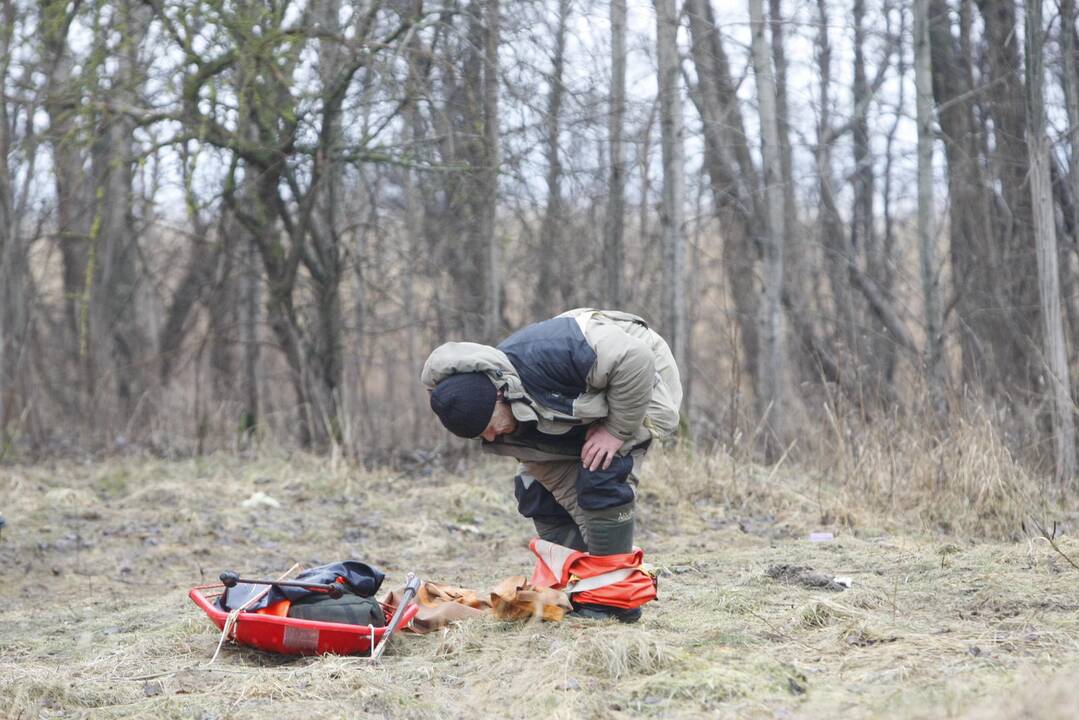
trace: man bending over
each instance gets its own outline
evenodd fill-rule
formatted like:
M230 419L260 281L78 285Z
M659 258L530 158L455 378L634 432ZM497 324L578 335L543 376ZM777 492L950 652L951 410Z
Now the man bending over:
M516 458L520 464L514 481L520 514L532 519L541 539L598 557L632 553L638 467L653 439L669 436L677 429L682 395L678 369L667 343L638 316L618 311L577 309L521 329L495 347L467 342L449 342L435 349L425 363L421 379L430 392L430 405L446 429L463 438L481 438L484 451ZM577 615L592 618L613 618L630 623L640 618L640 608L575 603Z

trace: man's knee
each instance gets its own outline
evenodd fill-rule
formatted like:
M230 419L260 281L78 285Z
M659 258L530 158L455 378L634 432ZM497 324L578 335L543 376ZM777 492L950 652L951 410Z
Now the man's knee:
M633 455L615 456L607 469L590 470L582 466L578 472L576 481L577 503L583 511L596 511L625 505L634 501L635 491L630 481L634 465Z
M537 522L542 522L546 525L555 526L567 523L575 524L569 513L541 483L534 477L526 472L522 472L514 478L515 494L520 514Z

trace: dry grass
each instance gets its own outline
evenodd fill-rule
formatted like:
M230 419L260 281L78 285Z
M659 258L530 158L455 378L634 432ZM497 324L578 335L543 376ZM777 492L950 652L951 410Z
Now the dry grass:
M381 565L395 584L411 569L430 579L482 588L530 567L529 524L514 513L509 461L479 466L465 475L413 478L361 471L342 463L302 456L249 459L223 456L171 463L140 459L4 468L0 473L0 509L9 521L0 544L0 716L220 718L310 717L653 717L1066 717L1079 698L1079 603L1074 590L1077 573L1042 540L1017 538L1019 521L1028 512L1033 483L974 425L930 452L899 436L843 449L831 473L761 468L727 454L706 456L674 451L656 456L645 469L639 541L661 573L661 596L637 626L474 622L424 637L401 637L381 663L336 657L289 660L232 647L208 667L218 633L186 598L185 589L229 568L262 574L288 566L356 556ZM765 572L780 563L853 578L852 589L834 593L771 580ZM240 503L258 490L280 500L280 509L246 510ZM808 543L810 530L832 530L833 542ZM1079 557L1079 544L1066 535L1057 540L1063 551Z
M900 532L1015 541L1023 537L1022 523L1032 517L1074 517L1074 510L1049 499L1050 493L1007 448L991 419L979 412L951 417L946 432L935 432L919 417L884 419L873 425L845 421L828 411L831 432L812 427L796 440L777 467L765 468L749 460L740 447L714 454L687 451L669 453L660 460L660 474L671 477L672 483L649 488L666 501L675 501L692 510L708 499L706 510L755 516L773 515L794 524L841 527L859 533ZM800 454L797 445L803 439L813 450L798 467L792 458Z

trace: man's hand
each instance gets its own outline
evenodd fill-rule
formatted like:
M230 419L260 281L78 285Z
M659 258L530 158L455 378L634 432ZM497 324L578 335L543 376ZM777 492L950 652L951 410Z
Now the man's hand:
M582 462L590 471L594 471L598 468L607 469L623 443L621 439L613 435L601 424L596 423L587 430L586 440L581 453Z

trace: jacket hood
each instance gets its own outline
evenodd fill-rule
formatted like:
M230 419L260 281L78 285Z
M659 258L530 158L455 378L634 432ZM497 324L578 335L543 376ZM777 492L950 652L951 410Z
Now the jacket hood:
M440 382L450 376L458 373L481 372L487 375L499 389L503 389L509 399L523 394L523 387L519 376L506 355L495 347L469 342L448 342L436 348L430 355L424 365L421 375L421 380L427 389L432 390Z
M449 342L437 347L430 355L424 365L421 375L422 384L430 391L440 382L451 375L459 373L482 372L502 391L505 399L511 402L511 408L518 421L535 421L539 418L531 400L526 393L521 378L506 355L495 347L471 342ZM522 400L526 402L513 402Z

